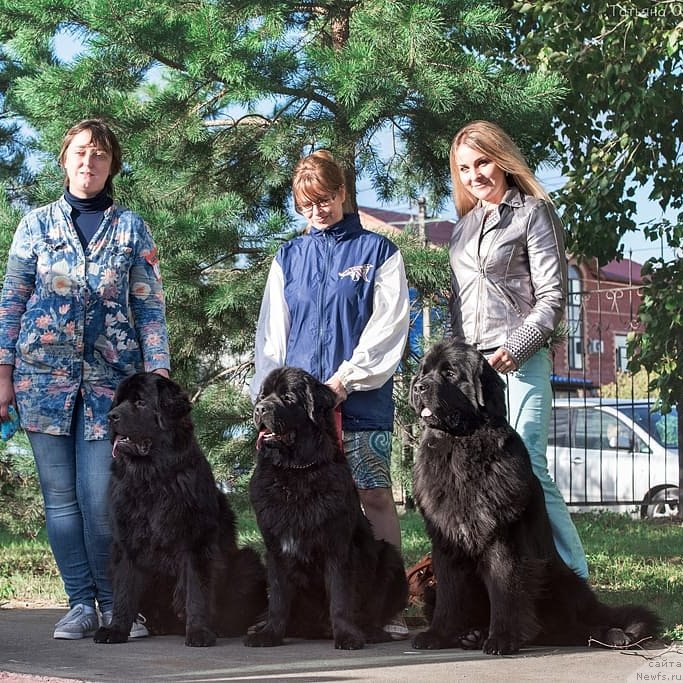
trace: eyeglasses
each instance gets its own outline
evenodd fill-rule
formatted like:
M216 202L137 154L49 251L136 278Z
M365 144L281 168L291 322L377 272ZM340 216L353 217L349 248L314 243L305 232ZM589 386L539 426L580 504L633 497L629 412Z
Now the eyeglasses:
M333 204L336 199L336 193L323 198L316 202L311 202L303 204L297 204L296 206L297 210L303 214L311 214L316 206L320 209L327 209Z

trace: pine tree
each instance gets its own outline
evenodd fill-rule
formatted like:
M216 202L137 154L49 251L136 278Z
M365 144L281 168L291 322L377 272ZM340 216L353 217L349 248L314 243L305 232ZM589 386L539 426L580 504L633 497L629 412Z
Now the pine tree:
M541 161L549 147L551 110L562 94L556 77L518 69L482 55L505 43L506 17L495 5L467 0L262 1L98 0L0 0L0 43L27 72L13 81L6 97L38 133L38 145L52 160L65 129L85 116L105 116L115 122L125 148L126 167L116 186L119 199L146 217L159 244L167 296L175 377L198 393L225 376L226 361L241 378L248 372L237 360L248 358L265 272L273 251L263 247L286 238L294 223L288 203L292 166L301 155L321 147L331 149L345 166L350 197L355 197L356 180L366 177L385 200L427 195L436 207L448 196L448 150L453 133L473 117L497 120L514 133L532 161ZM31 204L49 201L59 194L59 170L48 162L25 198ZM205 407L207 424L226 424L224 392L219 391ZM69 36L77 43L77 55L65 62L54 49ZM14 230L14 218L0 213L0 232ZM394 149L379 149L379 133L395 140ZM248 405L237 400L236 414L248 414Z
M5 185L9 197L16 194L23 183L28 181L28 171L25 165L28 142L27 136L22 133L19 118L6 106L5 94L11 83L20 73L18 66L10 59L0 44L0 183Z

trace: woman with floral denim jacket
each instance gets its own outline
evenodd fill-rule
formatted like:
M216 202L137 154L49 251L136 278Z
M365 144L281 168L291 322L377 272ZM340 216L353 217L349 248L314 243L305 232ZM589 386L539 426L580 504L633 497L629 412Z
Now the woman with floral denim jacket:
M7 420L9 404L16 407L33 449L45 504L48 537L69 598L70 612L55 627L54 638L78 639L92 634L98 626L97 605L105 621L111 616L112 598L108 570L111 536L108 519L107 492L111 455L106 418L116 386L124 377L139 371L155 371L168 376L169 356L164 303L156 246L141 216L113 203L113 178L121 167L121 149L115 136L104 120L83 120L66 132L59 159L65 174L65 194L57 201L29 212L19 223L11 246L0 304L0 419ZM147 635L144 625L135 623L131 636Z

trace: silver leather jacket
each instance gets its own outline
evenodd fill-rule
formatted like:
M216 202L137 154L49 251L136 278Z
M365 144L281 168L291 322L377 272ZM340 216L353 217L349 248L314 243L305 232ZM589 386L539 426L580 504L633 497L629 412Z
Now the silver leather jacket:
M449 247L452 285L451 318L453 335L462 338L482 350L492 350L503 346L508 349L519 366L545 345L564 316L567 286L567 266L561 222L551 203L521 193L513 186L505 195L499 206L501 221L483 234L485 207L479 204L456 223Z

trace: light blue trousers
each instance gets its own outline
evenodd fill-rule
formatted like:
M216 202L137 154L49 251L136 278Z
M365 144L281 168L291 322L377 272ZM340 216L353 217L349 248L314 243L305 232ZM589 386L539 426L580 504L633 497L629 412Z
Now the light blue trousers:
M563 560L573 571L584 579L588 577L588 569L585 555L581 542L566 505L560 492L549 473L546 453L552 408L552 391L550 381L552 366L549 350L544 348L538 352L515 372L502 376L507 382L508 421L521 437L529 452L534 473L542 485L546 507L550 521L556 547Z

